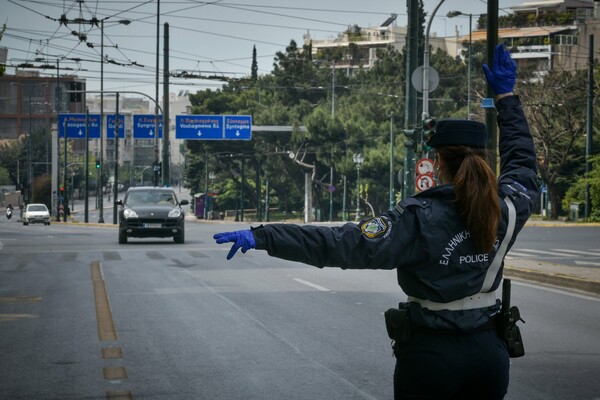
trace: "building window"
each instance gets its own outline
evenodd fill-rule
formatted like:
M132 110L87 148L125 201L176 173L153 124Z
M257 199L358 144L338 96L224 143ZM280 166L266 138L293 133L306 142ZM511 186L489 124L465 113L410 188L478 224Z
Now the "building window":
M16 118L2 118L0 121L0 139L17 139L17 122Z
M566 45L570 46L579 44L578 43L578 36L574 35L556 35L555 38L555 44L560 45Z

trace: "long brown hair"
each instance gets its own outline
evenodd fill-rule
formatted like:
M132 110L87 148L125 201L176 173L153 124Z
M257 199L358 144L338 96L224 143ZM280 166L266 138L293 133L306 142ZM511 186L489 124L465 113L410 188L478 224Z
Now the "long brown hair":
M487 163L485 149L480 149L464 146L444 146L436 148L437 155L441 158L442 171L445 175L453 180L455 188L455 200L458 206L460 216L467 227L478 251L491 252L495 241L501 212L498 195L498 188L496 176Z

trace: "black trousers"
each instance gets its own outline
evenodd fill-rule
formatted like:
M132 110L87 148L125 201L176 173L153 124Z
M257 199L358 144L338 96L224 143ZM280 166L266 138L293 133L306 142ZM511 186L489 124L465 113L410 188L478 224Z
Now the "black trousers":
M395 353L397 358L394 376L394 400L407 399L475 399L480 400L495 399L503 399L506 394L509 380L509 357L505 342L501 340L495 330L488 330L470 333L449 333L433 331L413 331L409 342L398 346Z

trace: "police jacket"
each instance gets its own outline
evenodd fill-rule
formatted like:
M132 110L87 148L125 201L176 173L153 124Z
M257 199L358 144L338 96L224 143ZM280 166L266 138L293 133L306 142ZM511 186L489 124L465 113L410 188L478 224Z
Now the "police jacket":
M501 171L498 181L501 212L496 244L491 254L477 251L467 229L460 218L454 202L454 186L450 184L434 187L402 201L392 210L373 218L336 227L284 224L272 224L252 229L257 249L266 250L270 256L301 262L319 267L335 267L357 269L396 269L399 284L408 297L410 314L414 326L447 330L471 331L486 326L490 318L498 312L500 304L495 293L502 278L503 258L532 212L538 196L536 160L533 142L518 96L508 96L497 101Z

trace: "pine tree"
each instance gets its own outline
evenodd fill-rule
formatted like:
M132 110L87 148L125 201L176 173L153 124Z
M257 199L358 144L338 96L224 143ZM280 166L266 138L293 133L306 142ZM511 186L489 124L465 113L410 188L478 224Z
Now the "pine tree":
M258 77L258 72L257 57L256 46L253 46L252 58L251 73L251 79L255 81Z

